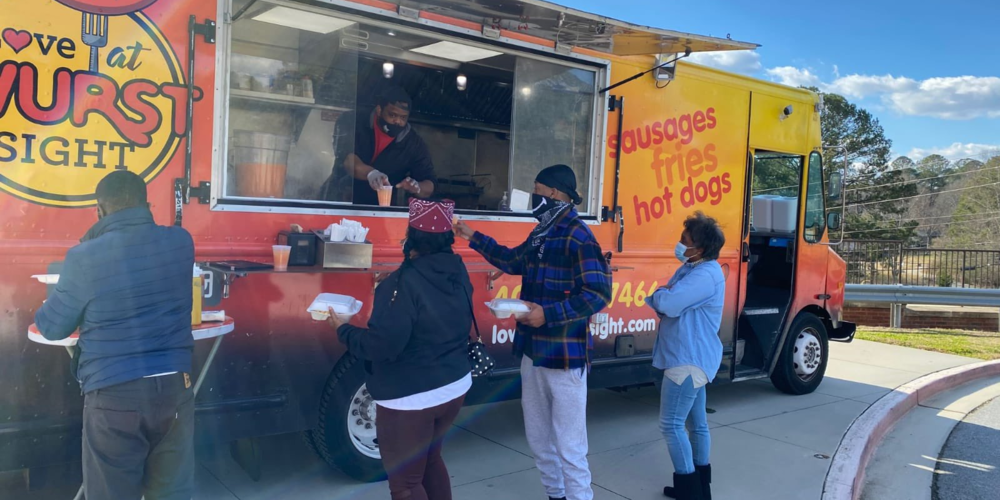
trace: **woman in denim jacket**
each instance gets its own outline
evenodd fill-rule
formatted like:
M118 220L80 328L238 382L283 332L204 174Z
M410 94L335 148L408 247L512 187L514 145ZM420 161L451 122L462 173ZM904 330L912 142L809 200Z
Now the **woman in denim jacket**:
M713 380L721 364L723 347L718 335L724 305L725 277L717 259L725 241L723 233L715 220L699 212L685 220L681 240L675 248L675 255L683 264L675 273L666 286L657 290L647 302L661 318L654 350L653 366L664 371L661 393L660 428L666 440L675 471L673 487L664 487L664 496L681 500L710 500L711 467L709 462L710 436L706 413L706 385ZM685 428L685 422L689 422L690 436Z

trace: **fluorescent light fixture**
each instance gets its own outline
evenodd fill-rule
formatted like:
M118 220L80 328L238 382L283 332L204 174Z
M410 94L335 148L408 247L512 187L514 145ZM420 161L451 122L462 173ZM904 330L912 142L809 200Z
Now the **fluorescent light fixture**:
M412 49L411 51L440 58L463 62L469 62L501 55L501 52L445 41L441 41L432 44Z
M392 78L394 73L394 63L387 61L383 63L382 68L383 72L383 76L388 79Z
M521 88L521 92L524 97L530 97L532 93L532 88L527 86Z
M277 6L252 18L254 20L287 27L307 31L323 34L327 34L354 24L350 21L298 10L281 6Z
M458 91L463 91L467 89L467 85L468 81L466 76L462 74L458 74L456 78L456 83Z

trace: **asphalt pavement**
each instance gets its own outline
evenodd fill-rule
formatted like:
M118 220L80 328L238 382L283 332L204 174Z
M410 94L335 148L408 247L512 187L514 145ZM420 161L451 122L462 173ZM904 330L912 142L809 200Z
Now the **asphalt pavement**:
M959 423L955 426L940 454L933 487L933 499L938 500L974 500L1000 498L1000 398L994 398L971 412Z
M1000 377L988 377L946 390L920 403L899 420L880 443L866 469L862 500L954 500L967 498L979 500L1000 500L1000 494L977 495L964 479L951 484L951 496L932 497L935 481L951 480L953 475L966 478L988 472L995 473L998 459L1000 436L995 418L992 430L976 428L982 435L993 433L993 442L985 441L978 445L974 439L971 446L964 442L954 442L950 451L946 448L957 426L985 403L1000 397ZM979 462L957 457L980 452L986 457L993 456L980 466ZM984 450L970 450L980 447Z
M708 388L708 406L715 410L709 417L712 436L713 497L723 500L818 500L831 459L845 430L870 404L900 385L934 371L975 362L973 359L857 340L851 344L831 343L830 363L826 378L813 395L792 396L776 391L766 379ZM587 417L595 500L662 500L662 486L669 483L672 466L658 426L659 394L651 388L618 393L606 390L590 391ZM255 482L232 460L225 443L198 450L195 500L387 500L389 491L384 483L361 484L328 467L306 446L299 434L264 437L259 441L264 457L261 480ZM525 436L519 400L464 408L443 450L456 500L527 500L546 497ZM0 487L0 497L21 500L67 500L78 484L35 491Z

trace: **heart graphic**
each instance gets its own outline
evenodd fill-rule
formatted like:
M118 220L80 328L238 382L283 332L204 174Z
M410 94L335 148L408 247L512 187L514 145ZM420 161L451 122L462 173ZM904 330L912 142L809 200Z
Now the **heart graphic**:
M18 53L30 44L32 39L31 35L28 31L18 30L8 28L3 31L3 38L12 49L17 53Z

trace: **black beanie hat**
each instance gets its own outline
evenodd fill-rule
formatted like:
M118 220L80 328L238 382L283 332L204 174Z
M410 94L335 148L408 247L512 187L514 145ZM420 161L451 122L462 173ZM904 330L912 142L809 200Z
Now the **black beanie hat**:
M546 186L559 190L569 196L573 204L579 205L582 201L582 199L576 190L577 186L576 176L572 169L566 165L562 164L557 164L543 169L536 177L535 181Z

